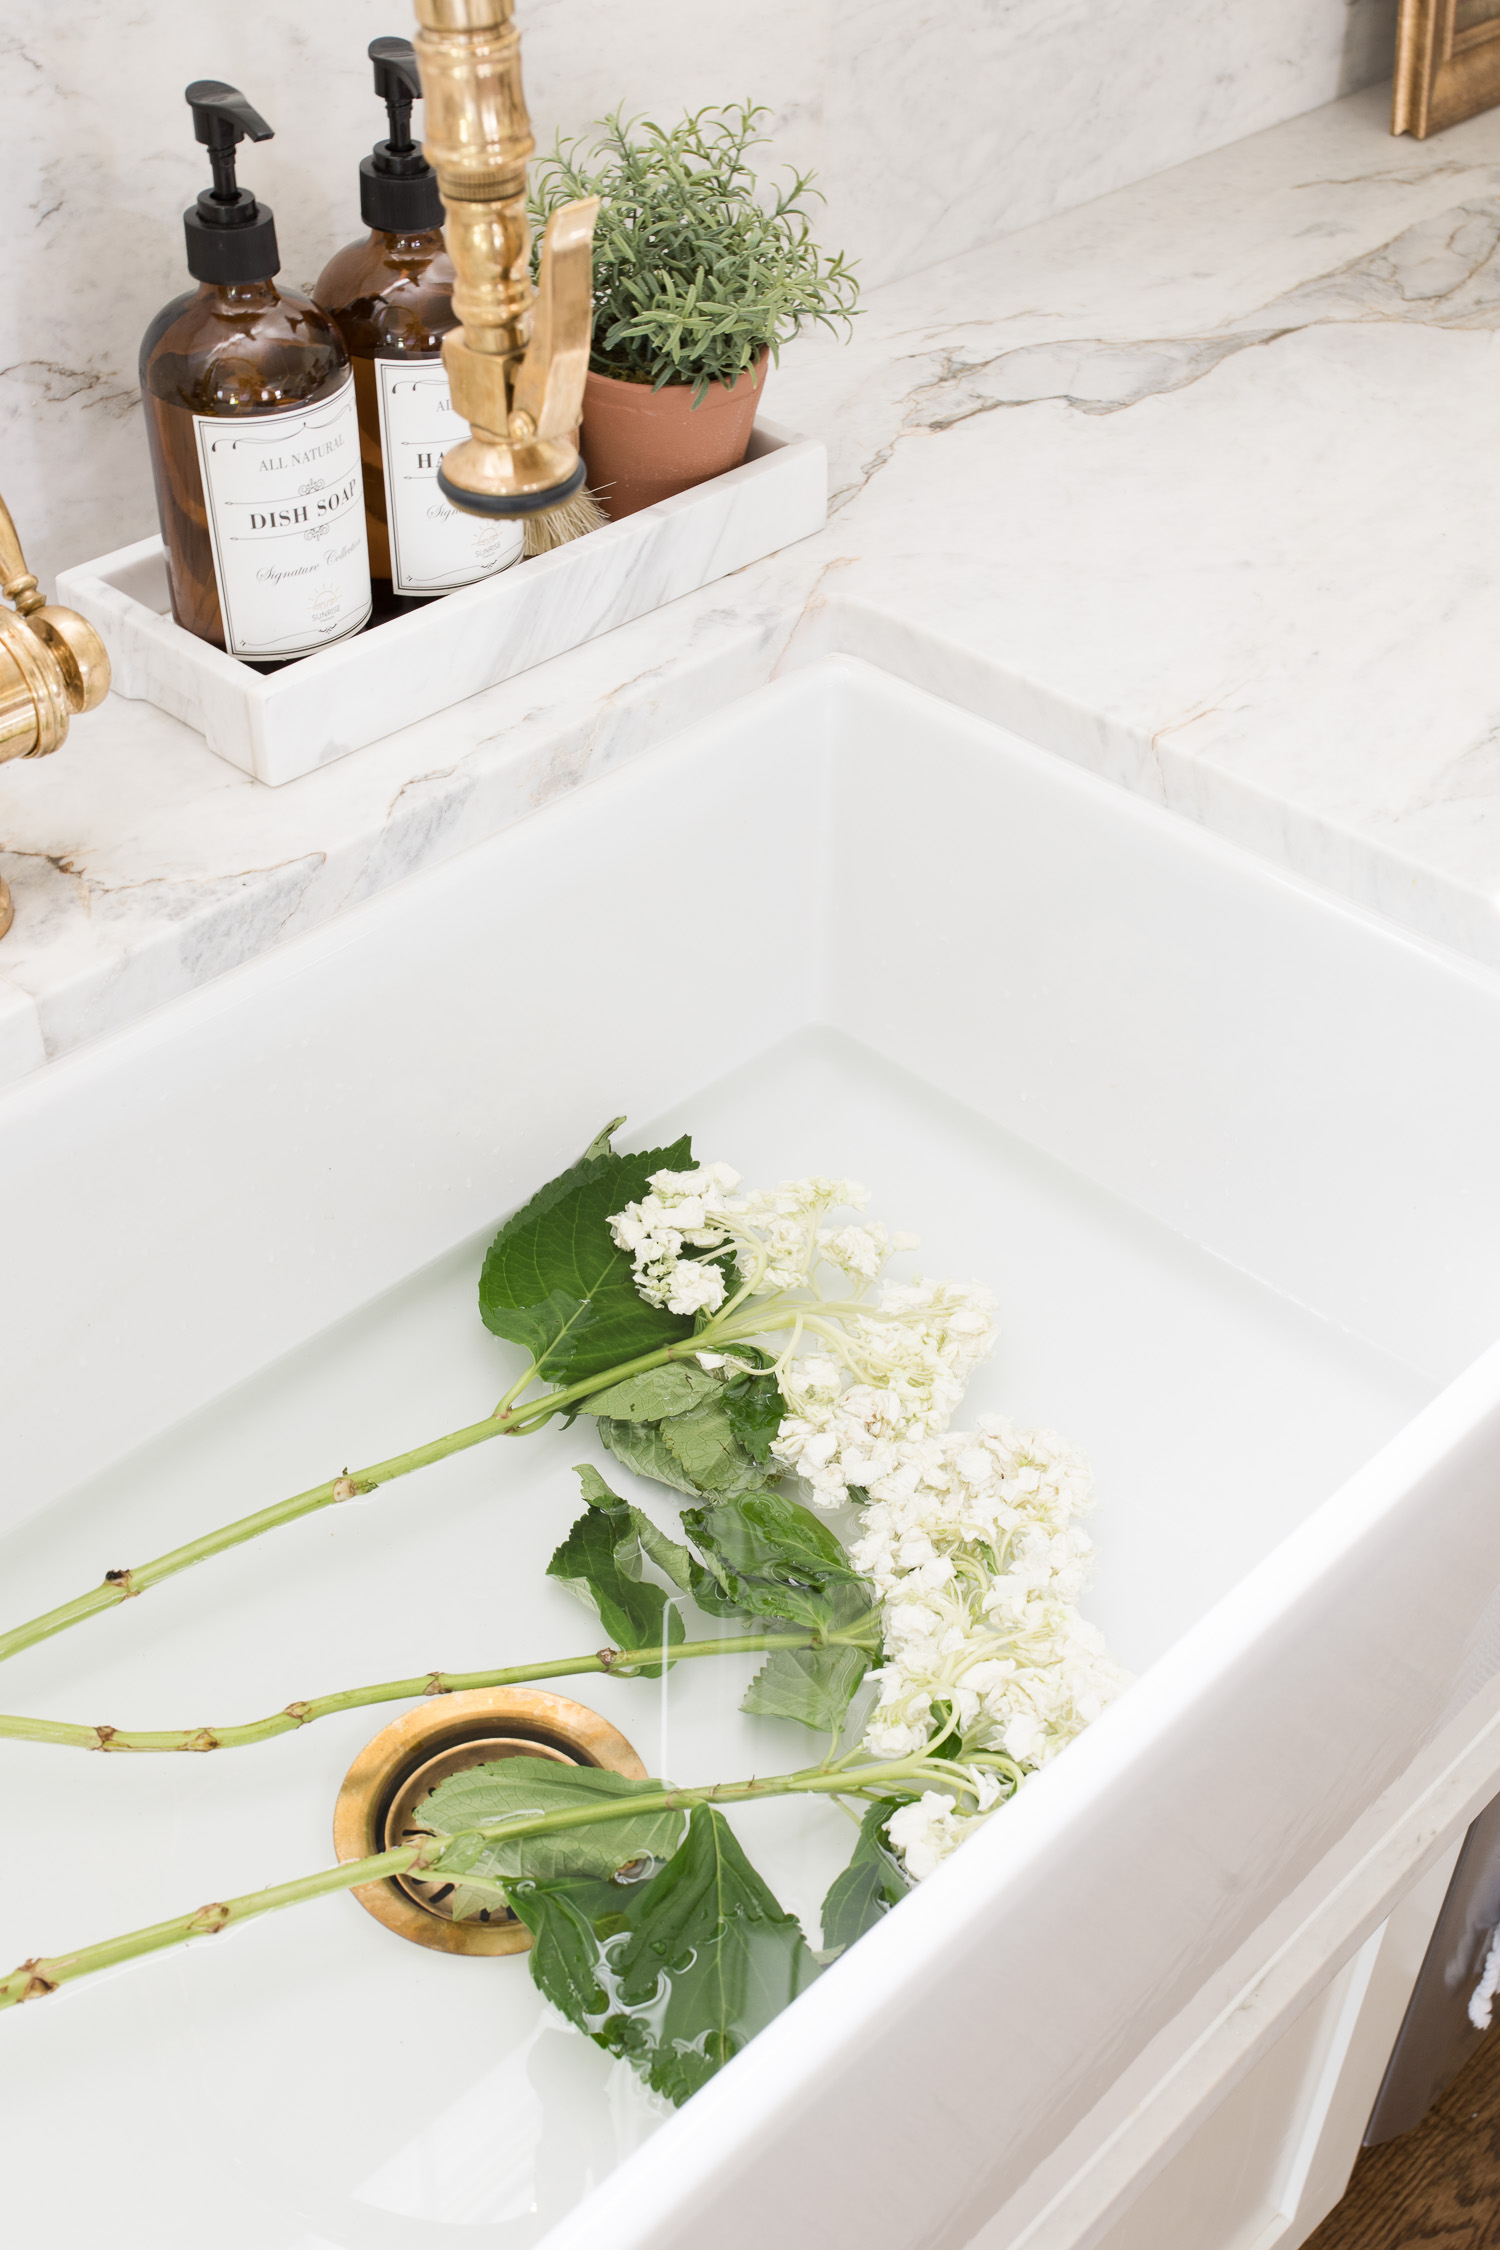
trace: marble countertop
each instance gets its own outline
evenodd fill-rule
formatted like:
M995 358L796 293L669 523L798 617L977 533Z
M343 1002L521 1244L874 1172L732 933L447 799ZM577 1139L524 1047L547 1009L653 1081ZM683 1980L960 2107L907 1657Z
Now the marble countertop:
M16 1078L482 837L801 661L841 650L900 673L1447 945L1500 966L1500 111L1420 145L1388 136L1386 90L1373 89L870 294L853 344L800 338L771 384L770 414L830 441L834 509L825 533L280 790L258 786L153 707L112 697L53 758L0 767L0 867L16 894L16 925L0 947L0 1080Z

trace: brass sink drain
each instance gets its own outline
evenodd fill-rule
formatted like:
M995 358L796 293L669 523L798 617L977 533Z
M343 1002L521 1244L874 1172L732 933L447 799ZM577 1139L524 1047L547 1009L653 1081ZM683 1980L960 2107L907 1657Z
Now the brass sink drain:
M500 1688L444 1696L404 1715L366 1745L347 1772L335 1807L334 1844L339 1861L363 1858L399 1844L420 1825L420 1805L440 1781L457 1772L506 1757L529 1756L604 1768L634 1779L646 1779L646 1769L627 1739L596 1713L571 1700L541 1690ZM453 1883L402 1877L357 1886L350 1894L384 1925L418 1944L454 1953L494 1955L527 1950L530 1932L503 1906L486 1906L457 1919L452 1910L458 1895Z

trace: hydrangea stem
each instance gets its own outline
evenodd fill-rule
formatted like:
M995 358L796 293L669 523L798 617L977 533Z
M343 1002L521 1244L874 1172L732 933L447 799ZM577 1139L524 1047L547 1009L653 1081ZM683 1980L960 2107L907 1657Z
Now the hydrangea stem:
M0 1635L0 1661L134 1597L186 1569L333 1504L373 1490L380 1485L501 1433L502 1423L488 1418L372 1466L339 1476L219 1528L143 1564L109 1572L101 1585Z
M200 1753L247 1746L298 1729L324 1717L368 1705L500 1687L588 1673L633 1676L639 1667L660 1665L663 1651L659 1643L640 1649L607 1648L592 1654L494 1670L455 1674L432 1672L298 1701L262 1719L238 1725L170 1731L140 1731L0 1714L0 1737L89 1750L142 1753ZM672 1645L668 1652L671 1663L718 1655L823 1645L818 1633L791 1628Z
M106 1611L189 1568L329 1506L369 1492L425 1466L499 1436L530 1434L558 1413L599 1390L727 1341L736 1341L757 1331L745 1323L732 1323L719 1332L713 1327L533 1400L504 1404L492 1415L378 1463L339 1476L208 1533L143 1564L110 1571L101 1585L0 1635L0 1662ZM528 1376L506 1396L513 1399L532 1377Z
M30 1958L0 1982L0 2009L50 1995L64 1983L211 1934L264 1913L351 1887L353 1883L406 1873L418 1863L420 1848L403 1847L364 1861L342 1865L228 1901L211 1903L192 1912L52 1959Z
M0 2010L49 1995L63 1985L109 1967L206 1936L280 1908L367 1883L431 1867L457 1838L439 1836L313 1873L290 1882L225 1901L215 1901L178 1917L56 1957L28 1959L0 1982ZM464 1832L495 1841L579 1828L649 1812L764 1799L791 1794L852 1795L890 1791L915 1795L929 1779L952 1789L952 1776L918 1755L864 1766L820 1766L785 1775L632 1795L579 1809L496 1822Z

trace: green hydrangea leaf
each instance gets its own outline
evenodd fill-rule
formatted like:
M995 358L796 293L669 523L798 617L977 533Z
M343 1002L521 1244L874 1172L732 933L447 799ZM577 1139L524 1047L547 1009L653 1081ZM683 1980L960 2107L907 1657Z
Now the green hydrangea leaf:
M625 1124L627 1118L623 1114L610 1121L590 1143L584 1152L584 1162L614 1153L612 1144L614 1133Z
M521 1346L536 1363L538 1375L557 1376L572 1363L587 1329L594 1323L595 1315L592 1304L557 1288L536 1305L505 1309L496 1321L486 1320L493 1330Z
M601 1415L597 1424L601 1440L612 1454L634 1473L656 1480L695 1499L720 1498L762 1486L765 1474L735 1439L722 1401L715 1396L689 1411L658 1422L629 1421Z
M604 1769L565 1765L546 1759L522 1756L491 1761L444 1778L417 1809L416 1827L451 1834L536 1813L568 1812L661 1792L660 1781L632 1779ZM504 1880L515 1878L547 1879L565 1875L605 1876L642 1857L665 1859L675 1850L684 1823L681 1811L656 1809L540 1834L487 1840L476 1857L467 1841L452 1872ZM433 1872L450 1872L440 1859Z
M609 1519L602 1533L590 1529L587 1517L579 1519L547 1568L574 1592L594 1605L606 1623L605 1601L636 1615L634 1605L640 1594L665 1606L668 1596L641 1578L644 1561L649 1559L677 1589L717 1615L740 1615L696 1556L656 1526L648 1516L619 1499L591 1465L580 1465L576 1471L588 1506ZM609 1541L607 1562L600 1562L596 1541L602 1536ZM619 1645L642 1645L661 1636L659 1620L655 1631L633 1644L622 1639ZM659 1677L660 1668L641 1667L641 1677ZM680 1623L668 1627L674 1642L681 1637Z
M628 1378L592 1394L581 1403L581 1411L630 1423L654 1422L681 1415L721 1393L723 1379L687 1361L679 1361Z
M725 1497L762 1487L766 1481L764 1471L737 1438L728 1406L722 1395L714 1395L688 1413L674 1417L661 1425L661 1440L680 1465L692 1491Z
M650 1880L641 1884L519 1883L509 1893L515 1911L533 1932L532 1975L541 1990L607 2052L626 2057L655 2090L680 2106L818 1976L820 1965L795 1918L784 1910L744 1854L724 1818L710 1807L694 1808L682 1846Z
M702 1567L690 1551L663 1532L642 1511L633 1511L635 1526L643 1551L683 1593L695 1596L704 1574Z
M599 1437L610 1453L631 1471L695 1498L704 1497L688 1480L679 1460L667 1447L661 1435L663 1425L659 1423L637 1423L601 1416L597 1424Z
M820 1631L838 1629L842 1637L874 1650L879 1641L875 1595L829 1527L800 1504L774 1492L758 1491L732 1498L713 1508L685 1510L682 1524L708 1566L729 1609L748 1616L782 1619Z
M540 1991L576 2027L594 2036L610 2012L609 2000L599 1975L604 1962L603 1943L623 1927L622 1886L601 1878L561 1878L542 1883L519 1885L507 1890L513 1909L534 1935L529 1964L533 1980Z
M649 1176L660 1169L687 1170L694 1164L687 1136L668 1146L631 1155L592 1151L545 1186L499 1230L486 1253L479 1284L480 1314L490 1331L522 1346L536 1361L538 1375L578 1381L692 1336L693 1321L644 1302L636 1290L631 1259L614 1245L607 1218L647 1193Z
M883 1643L879 1599L872 1584L863 1578L846 1583L830 1583L824 1596L827 1607L822 1629L843 1645L863 1649L873 1661L882 1653Z
M749 1394L752 1381L764 1395L768 1378L739 1375L727 1382L723 1374L682 1361L625 1380L589 1397L583 1410L597 1416L603 1442L629 1469L697 1498L721 1498L762 1488L780 1472L769 1466L769 1441L781 1419L780 1394L770 1382L775 1404Z
M641 1576L646 1553L661 1565L670 1554L669 1576L687 1591L691 1559L642 1515L612 1492L591 1464L576 1468L587 1506L549 1562L546 1573L595 1608L606 1633L621 1648L634 1649L674 1644L685 1636L681 1620L664 1589ZM659 1677L663 1666L641 1666L639 1677Z
M627 1505L608 1485L593 1464L575 1464L574 1474L578 1477L582 1496L589 1507L609 1511L622 1509Z
M842 1726L847 1709L871 1664L871 1653L852 1646L774 1650L752 1681L739 1707L748 1714L789 1719L831 1734Z
M786 1414L786 1405L775 1378L769 1375L742 1375L730 1377L724 1388L724 1401L732 1431L739 1443L757 1464L765 1469L771 1462L771 1445Z
M885 1828L903 1800L888 1798L875 1801L865 1813L849 1864L835 1879L822 1905L822 1946L831 1953L845 1950L906 1895L910 1886L886 1840Z
M801 1503L777 1493L763 1491L737 1499L736 1504L710 1514L703 1510L686 1511L683 1523L697 1539L701 1533L728 1570L746 1578L823 1586L838 1580L853 1581L860 1577L847 1552L829 1525Z
M797 1503L760 1491L683 1513L683 1525L699 1553L690 1551L613 1493L596 1470L584 1464L577 1471L588 1507L552 1558L547 1572L595 1607L607 1632L621 1647L660 1647L663 1629L675 1645L684 1630L665 1590L644 1576L647 1560L709 1615L802 1626L836 1638L837 1646L816 1652L776 1651L753 1684L743 1709L797 1719L826 1732L837 1724L880 1647L880 1613L874 1590L856 1571L834 1533ZM618 1427L637 1449L661 1442L655 1426L622 1424ZM641 1666L642 1676L659 1677L660 1665Z

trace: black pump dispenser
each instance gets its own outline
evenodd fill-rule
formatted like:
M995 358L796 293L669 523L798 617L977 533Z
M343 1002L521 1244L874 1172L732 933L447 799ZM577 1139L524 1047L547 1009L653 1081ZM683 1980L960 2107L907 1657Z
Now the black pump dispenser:
M196 280L222 284L249 283L272 278L281 268L272 211L236 182L236 146L246 137L258 142L273 137L272 130L238 90L220 81L195 81L186 88L185 97L192 111L196 139L208 148L214 184L199 193L195 206L184 213L188 269Z
M374 67L375 91L388 107L389 135L360 163L360 202L365 225L394 234L411 234L442 228L444 209L435 174L410 134L411 103L422 94L413 44L405 38L387 36L374 39L367 50Z

